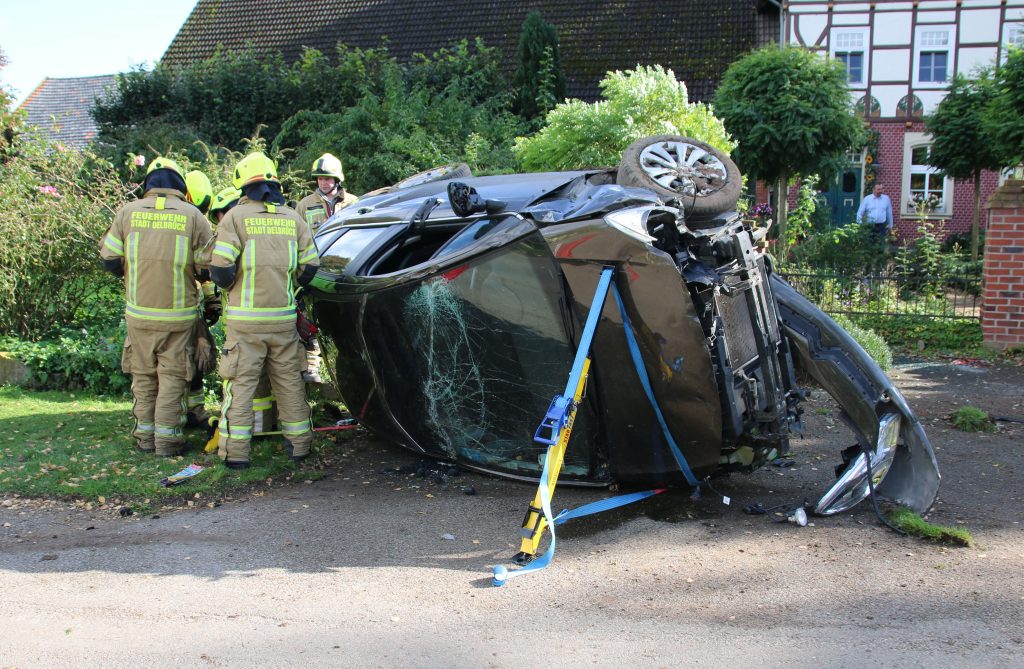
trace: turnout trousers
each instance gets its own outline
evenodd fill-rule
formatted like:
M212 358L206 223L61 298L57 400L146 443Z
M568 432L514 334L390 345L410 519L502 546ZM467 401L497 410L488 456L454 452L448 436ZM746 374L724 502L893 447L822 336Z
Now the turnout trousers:
M229 328L220 363L220 373L224 381L224 396L220 424L219 455L222 460L233 462L249 462L250 444L254 429L254 415L253 406L261 376L264 371L269 379L279 418L278 425L285 439L290 442L293 456L308 455L312 441L310 409L306 401L302 372L307 368L305 350L295 329L280 332L264 333L236 332Z
M193 370L192 360L194 335L192 327L179 331L142 328L129 322L122 357L122 370L132 376L133 414L135 424L132 434L139 449L146 451L154 450L159 455L175 454L184 443L183 430L189 384Z

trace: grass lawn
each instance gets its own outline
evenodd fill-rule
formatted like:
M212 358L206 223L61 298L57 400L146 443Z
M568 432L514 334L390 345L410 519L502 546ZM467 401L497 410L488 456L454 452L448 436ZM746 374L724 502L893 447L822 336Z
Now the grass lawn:
M198 449L178 458L160 458L137 451L130 436L133 422L130 411L131 401L104 399L75 392L34 392L12 387L0 387L0 496L15 494L29 497L80 500L94 506L131 506L140 511L165 504L183 504L186 497L197 505L211 503L231 490L273 479L308 480L322 478L325 472L306 462L297 467L284 455L281 437L260 438L253 442L252 468L235 472L223 467L215 453L207 454L201 450L207 438L204 431L190 431L187 437ZM172 488L161 488L159 481L193 463L211 466L189 481ZM313 450L330 441L318 435Z

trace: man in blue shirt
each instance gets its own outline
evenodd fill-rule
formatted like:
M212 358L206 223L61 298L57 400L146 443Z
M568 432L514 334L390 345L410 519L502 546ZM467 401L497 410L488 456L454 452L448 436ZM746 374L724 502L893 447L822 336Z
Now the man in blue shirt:
M873 193L863 198L857 213L857 221L863 224L873 225L875 233L878 237L883 239L892 231L894 222L892 205L889 197L882 192L882 186L876 183L873 189Z

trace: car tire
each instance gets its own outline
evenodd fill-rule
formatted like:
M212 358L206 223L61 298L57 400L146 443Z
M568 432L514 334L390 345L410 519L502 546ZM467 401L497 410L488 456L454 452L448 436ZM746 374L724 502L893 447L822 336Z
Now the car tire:
M695 219L707 219L724 212L734 209L741 192L741 177L737 165L721 151L705 143L690 138L674 135L660 135L637 140L625 150L617 172L618 185L648 188L666 200L675 199L681 202L688 217Z
M465 163L459 163L436 167L425 171L420 172L398 182L391 187L395 189L401 189L408 188L434 182L454 179L459 178L467 178L473 176L470 167Z

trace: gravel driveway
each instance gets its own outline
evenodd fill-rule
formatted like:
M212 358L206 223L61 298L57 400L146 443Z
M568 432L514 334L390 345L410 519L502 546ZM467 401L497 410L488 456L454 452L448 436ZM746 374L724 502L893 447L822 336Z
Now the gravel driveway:
M932 362L903 364L894 375L934 441L944 479L932 521L969 527L980 545L970 549L946 548L895 535L878 524L867 505L803 528L743 513L744 504L794 504L821 494L848 436L823 392L807 404L808 437L794 442L795 466L718 480L714 488L733 499L729 507L708 490L697 503L680 491L562 527L556 562L544 572L492 589L489 567L517 551L517 530L534 488L467 473L441 481L415 475L416 457L394 448L357 440L347 442L345 464L321 482L268 488L218 506L130 518L8 499L0 509L0 667L485 667L698 666L907 667L1024 666L1024 537L1021 526L1024 424L1002 423L998 435L965 434L951 429L943 416L968 401L997 415L1024 418L1024 367L975 367ZM605 490L559 490L555 506L573 506L609 494Z

